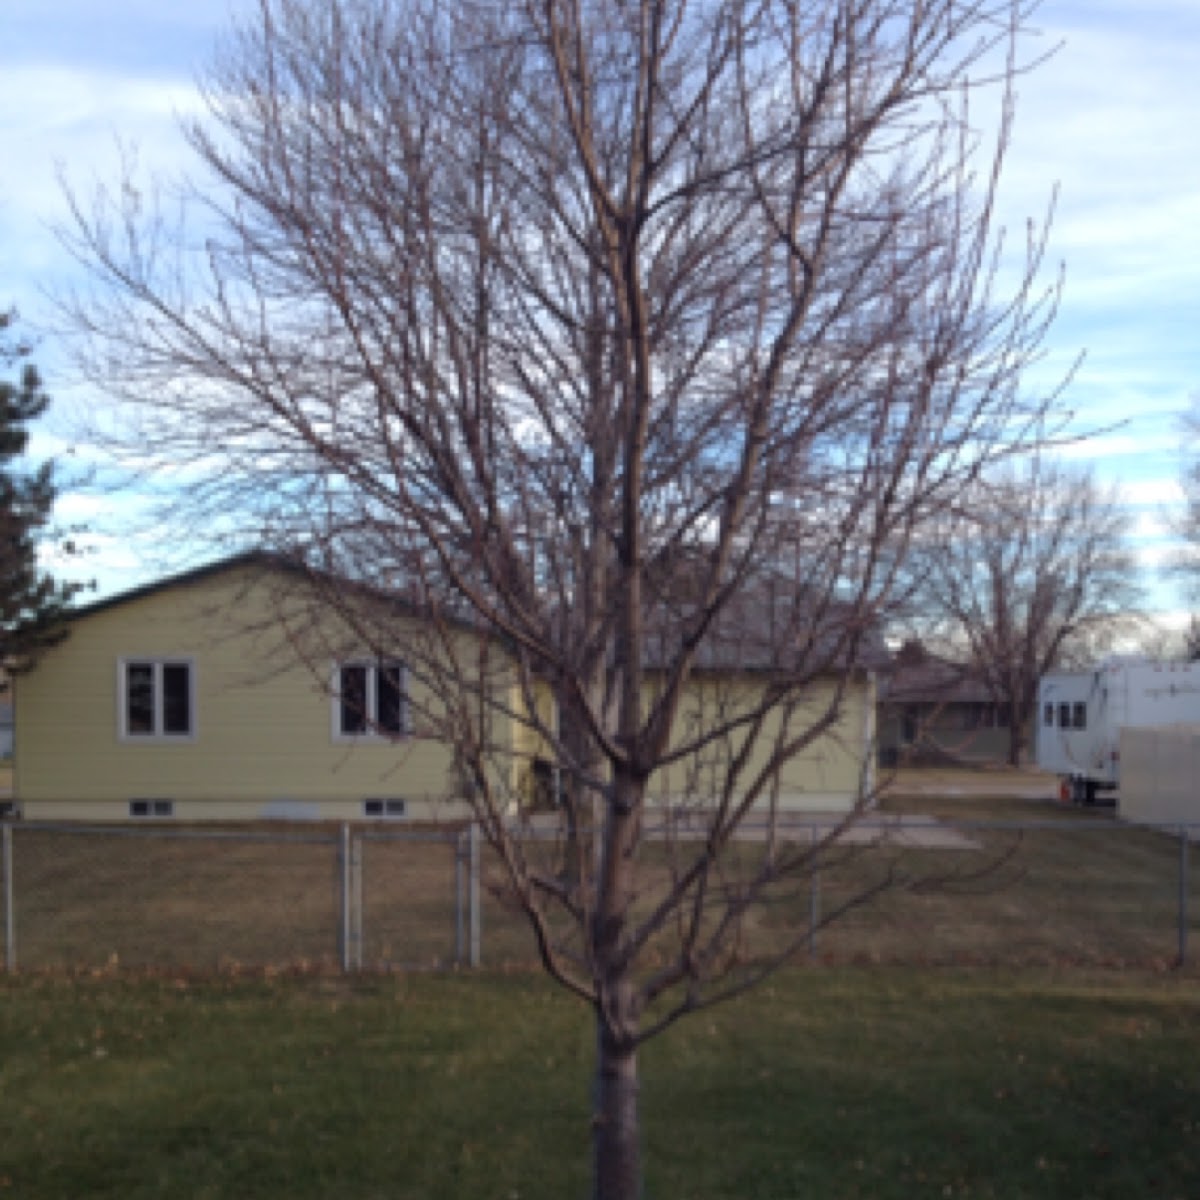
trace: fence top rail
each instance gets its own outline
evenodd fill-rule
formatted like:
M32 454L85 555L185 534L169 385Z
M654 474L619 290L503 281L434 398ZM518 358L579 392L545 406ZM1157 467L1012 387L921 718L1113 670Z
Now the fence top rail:
M1200 821L1131 821L1112 818L1064 817L1048 819L894 818L865 817L844 821L836 817L789 817L781 821L743 821L738 828L744 834L765 834L773 829L777 836L830 836L840 831L862 830L900 834L928 829L971 832L1123 832L1135 830L1175 834L1200 832ZM329 822L327 828L296 830L282 825L277 829L206 828L165 823L157 824L86 823L0 819L0 828L23 831L136 838L166 838L244 842L281 842L324 845L338 842L344 826L362 840L456 844L469 827L435 830L400 827L383 829L351 822ZM706 828L702 816L671 821L648 822L644 830L647 838L694 834ZM564 825L514 823L507 832L526 840L555 840L564 836Z
M133 838L169 837L179 839L248 842L280 842L327 845L336 843L339 836L340 824L331 824L328 830L295 831L281 828L277 831L258 829L241 830L226 828L212 829L168 824L142 825L124 825L117 823L94 824L52 821L30 821L19 819L0 822L4 827L19 831L60 833L74 835L96 835Z
M1131 830L1155 831L1175 834L1185 831L1200 831L1200 821L1184 822L1173 821L1161 822L1137 821L1097 818L1055 819L1022 820L984 819L938 819L937 826L957 830L974 830L1093 831L1125 832ZM883 824L881 828L905 828Z
M1024 832L1090 832L1107 831L1117 833L1139 830L1175 834L1200 831L1200 821L1135 821L1098 817L1070 817L1031 819L994 818L856 818L844 820L836 816L789 818L778 821L744 821L738 824L738 833L764 834L770 831L783 838L802 835L830 836L837 832L863 830L894 834L915 833L923 830ZM645 822L644 837L651 840L676 834L687 838L707 828L703 816L697 813L696 818ZM509 833L528 840L552 840L564 836L564 826L534 826L522 824L510 826Z

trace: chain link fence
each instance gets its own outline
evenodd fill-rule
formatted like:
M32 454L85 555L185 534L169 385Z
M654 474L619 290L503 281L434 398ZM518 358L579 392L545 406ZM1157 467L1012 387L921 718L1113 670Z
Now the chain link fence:
M4 962L7 968L89 970L113 967L180 969L200 971L437 968L478 962L478 917L472 930L471 886L478 892L479 844L477 831L454 830L431 833L353 828L349 825L265 830L104 826L14 822L2 825Z
M1 824L3 961L7 969L79 971L136 968L209 972L252 970L378 971L533 964L537 956L528 922L508 894L504 871L475 826L444 830L343 825L236 830L167 826L88 826L14 821ZM826 843L831 827L796 821L782 836L811 853L792 881L742 917L736 938L739 953L756 953L796 944L802 957L829 962L1132 965L1187 963L1200 923L1194 898L1200 882L1196 827L1133 827L1110 819L976 822L940 821L913 826L863 820L838 842ZM672 877L689 841L676 832L649 841L641 865L646 897ZM765 830L747 830L722 884L734 887L740 862L752 870ZM549 858L557 832L524 831L544 840ZM670 922L661 934L663 954L677 931Z

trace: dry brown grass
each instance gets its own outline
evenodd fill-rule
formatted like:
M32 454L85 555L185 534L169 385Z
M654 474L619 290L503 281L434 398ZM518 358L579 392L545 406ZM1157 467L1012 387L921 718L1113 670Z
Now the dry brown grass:
M1175 962L1178 944L1180 846L1175 837L1126 827L1104 813L1012 798L997 801L949 799L935 803L936 815L958 828L977 848L969 851L876 845L836 845L821 852L815 876L802 875L777 891L742 922L740 949L753 954L805 939L814 910L821 921L889 879L892 884L862 907L853 907L817 934L812 949L818 961L929 964L974 963L1028 965L1164 966ZM529 961L532 943L521 915L491 899L484 918L484 959L493 963ZM643 859L643 892L638 908L644 912L669 876L669 849L649 846ZM739 844L723 879L732 888L754 863L755 847ZM1192 902L1188 932L1195 956L1200 956L1200 902ZM1190 851L1188 895L1200 898L1200 851ZM659 941L661 952L670 952L673 930L667 930Z
M272 833L188 830L185 837L171 837L172 830L84 833L17 826L13 834L18 956L22 967L171 966L203 971L268 966L334 969L340 961L341 881L336 827ZM449 964L455 955L453 842L367 842L362 843L363 966Z
M888 877L894 882L884 895L818 932L814 953L822 961L1167 964L1177 953L1179 846L1175 838L1124 827L1110 818L1028 799L946 798L923 803L923 811L962 826L979 848L972 851L871 846L833 847L823 852L815 878L801 875L743 922L741 948L749 953L805 937L813 908L823 917ZM229 831L119 830L86 834L14 826L17 954L23 968L102 968L109 965L215 970L251 967L336 969L339 963L340 889L336 827ZM454 834L414 842L380 838L378 830L365 830L362 845L362 964L367 969L451 966L456 958L456 872ZM485 854L481 903L483 963L530 965L536 954L527 922L509 899L497 861ZM639 910L644 912L670 876L671 849L660 845L646 848ZM738 846L722 881L734 888L758 849ZM1200 851L1192 851L1190 895L1200 893ZM1192 904L1191 939L1200 955L1199 902ZM912 800L888 799L885 811L911 812ZM1021 830L1015 823L1036 820L1049 827ZM661 949L669 952L672 931L666 931Z

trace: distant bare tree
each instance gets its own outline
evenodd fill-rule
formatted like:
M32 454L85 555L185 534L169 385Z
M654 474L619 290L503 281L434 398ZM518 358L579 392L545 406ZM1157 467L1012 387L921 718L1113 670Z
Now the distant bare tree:
M1200 620L1194 614L1190 620L1187 628L1183 633L1180 639L1182 646L1178 656L1184 660L1190 662L1200 661Z
M767 947L749 938L748 913L808 872L814 851L773 828L753 852L734 837L750 815L774 823L784 805L779 776L794 756L845 731L848 700L918 531L988 467L1036 442L1053 398L1024 396L1019 381L1053 313L1057 286L1035 290L1043 244L1032 234L1014 296L996 296L990 209L1009 127L1017 39L1033 6L1018 0L810 0L804 3L565 0L499 5L463 0L262 0L261 18L228 45L207 88L209 119L188 129L206 180L185 196L182 222L134 180L75 209L73 245L98 285L67 304L94 379L124 403L109 429L135 465L171 471L191 538L199 528L279 547L311 564L313 580L358 579L377 596L400 590L429 617L430 643L404 649L439 693L438 730L455 744L457 770L553 977L593 1007L597 1030L595 1195L639 1194L637 1050L683 1015L751 986L806 942L807 930L786 930ZM517 722L558 774L571 830L551 861L507 819L517 790L497 723ZM649 798L689 810L694 837L646 860ZM397 629L364 617L357 590L328 584L322 603L387 648ZM1001 97L1001 125L980 161L967 101L986 83ZM708 688L701 720L689 717L689 698L731 664L754 676L754 688Z
M1168 563L1168 572L1180 581L1189 600L1195 606L1200 600L1200 393L1196 393L1180 420L1183 444L1183 466L1180 480L1185 500L1184 510L1172 520L1173 530L1180 542L1181 548ZM1194 615L1186 638L1189 661L1200 657L1200 618Z
M1058 666L1094 661L1120 633L1134 631L1141 592L1136 561L1127 543L1128 519L1114 491L1098 484L1090 472L1053 464L1035 455L1026 464L1010 466L977 482L959 505L926 533L927 545L914 556L919 623L941 629L942 641L956 648L985 680L996 704L1009 713L1009 763L1017 764L1026 745L1041 675Z
M1133 652L1143 657L1160 662L1174 662L1197 661L1200 657L1200 620L1193 616L1186 627L1181 628L1165 625L1148 617L1142 623L1133 641Z

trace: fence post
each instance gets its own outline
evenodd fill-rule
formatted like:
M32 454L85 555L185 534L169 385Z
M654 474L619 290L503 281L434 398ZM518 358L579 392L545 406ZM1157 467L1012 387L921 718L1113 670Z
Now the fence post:
M340 905L339 922L339 948L342 973L349 973L351 968L350 950L351 946L351 885L350 832L348 823L343 822L340 827L338 850Z
M814 825L810 830L812 847L810 862L810 888L808 954L810 958L815 957L817 945L817 930L820 919L821 896L820 891L820 879L818 857L818 843L819 837L818 828Z
M462 966L466 952L466 907L464 901L464 841L465 831L460 830L455 839L454 846L455 879L454 884L455 908L455 966Z
M469 828L469 900L470 922L470 966L476 969L480 964L481 933L480 884L480 831L478 822L472 822Z
M12 825L6 822L2 826L2 865L4 905L5 953L5 971L12 974L16 969L15 918L12 835Z
M1181 826L1180 831L1179 878L1178 889L1178 966L1186 965L1188 940L1190 875L1189 866L1189 842L1187 826Z
M364 864L363 841L362 836L353 836L351 840L351 857L353 888L352 892L353 914L352 926L353 968L358 971L363 970L364 916Z

